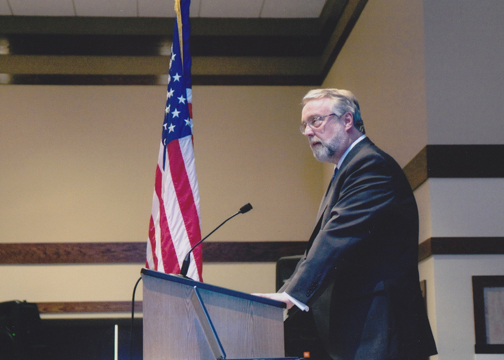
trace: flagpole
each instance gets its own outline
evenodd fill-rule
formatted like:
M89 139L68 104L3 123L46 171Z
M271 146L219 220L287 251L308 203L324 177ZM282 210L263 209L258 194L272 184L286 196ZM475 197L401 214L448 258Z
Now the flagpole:
M182 20L181 7L180 0L175 0L174 9L176 13L177 17L177 21L179 37L179 41L180 51L182 62L182 67L184 66L183 59L183 37L182 24Z

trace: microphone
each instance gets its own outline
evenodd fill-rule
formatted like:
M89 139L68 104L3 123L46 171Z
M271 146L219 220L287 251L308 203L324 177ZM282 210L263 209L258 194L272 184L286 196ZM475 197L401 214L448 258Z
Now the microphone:
M187 254L183 262L182 268L181 269L180 274L182 277L186 277L188 270L190 262L190 256L194 249L199 245L211 235L228 221L240 214L243 214L253 209L252 205L248 202L247 204L241 207L238 212L228 218L206 236L193 246Z

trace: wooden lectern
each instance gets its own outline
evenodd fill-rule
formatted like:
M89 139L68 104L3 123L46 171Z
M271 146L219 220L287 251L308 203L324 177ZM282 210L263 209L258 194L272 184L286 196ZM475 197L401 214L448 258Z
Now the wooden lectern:
M190 279L146 269L142 269L143 289L143 360L156 360L167 359L172 360L269 359L299 359L284 357L283 303L195 281Z

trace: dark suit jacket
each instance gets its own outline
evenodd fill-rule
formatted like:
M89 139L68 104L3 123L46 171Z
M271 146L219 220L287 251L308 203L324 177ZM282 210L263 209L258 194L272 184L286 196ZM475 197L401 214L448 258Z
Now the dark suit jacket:
M317 224L309 241L308 248L291 277L279 291L284 291L296 299L310 306L318 331L327 351L334 359L350 360L421 359L437 352L419 286L418 263L418 215L417 206L410 186L400 166L388 155L375 146L369 139L365 138L348 153L320 206Z

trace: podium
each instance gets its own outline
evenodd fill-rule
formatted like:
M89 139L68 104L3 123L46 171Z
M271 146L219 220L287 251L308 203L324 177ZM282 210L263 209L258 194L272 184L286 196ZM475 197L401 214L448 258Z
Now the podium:
M284 303L187 279L179 276L166 274L142 268L143 290L143 360L169 359L174 360L273 359L299 359L284 357L284 339L283 316Z

